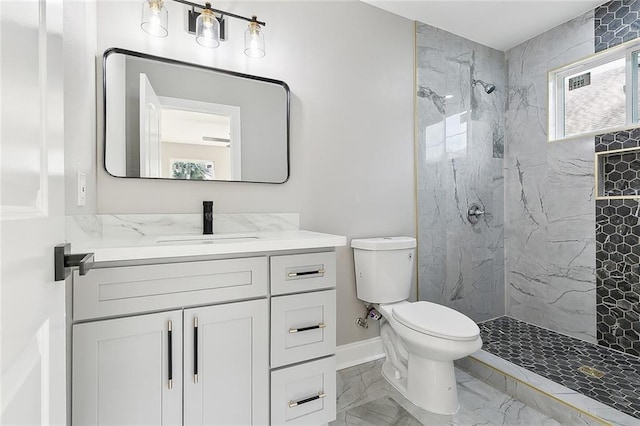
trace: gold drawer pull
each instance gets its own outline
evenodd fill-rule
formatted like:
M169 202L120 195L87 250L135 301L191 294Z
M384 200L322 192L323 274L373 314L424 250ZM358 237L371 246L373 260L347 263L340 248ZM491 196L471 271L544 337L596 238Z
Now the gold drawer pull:
M309 275L314 275L318 274L322 275L326 272L325 269L316 269L316 270L297 272L290 272L288 273L288 277L297 277Z
M289 404L289 408L291 408L310 402L320 399L325 397L327 395L323 392L321 391L316 394L316 395L296 401L289 401L288 406Z
M326 327L326 323L319 323L318 325L306 327L296 328L290 328L289 331L290 334L307 331L312 330L321 329Z

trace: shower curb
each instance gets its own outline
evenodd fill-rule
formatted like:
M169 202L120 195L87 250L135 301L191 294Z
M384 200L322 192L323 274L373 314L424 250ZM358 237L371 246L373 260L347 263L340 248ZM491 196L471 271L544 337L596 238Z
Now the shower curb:
M483 350L480 350L470 356L454 362L457 367L504 393L563 424L598 425L637 425L639 420L622 412L556 383L535 373L523 368Z

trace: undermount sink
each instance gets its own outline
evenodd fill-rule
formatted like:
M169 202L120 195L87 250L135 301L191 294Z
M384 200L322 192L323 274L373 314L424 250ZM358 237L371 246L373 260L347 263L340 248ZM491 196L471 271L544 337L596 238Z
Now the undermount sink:
M259 237L250 235L235 236L231 235L196 235L192 236L184 236L162 237L156 240L156 244L179 245L202 244L238 243L255 241L259 239Z

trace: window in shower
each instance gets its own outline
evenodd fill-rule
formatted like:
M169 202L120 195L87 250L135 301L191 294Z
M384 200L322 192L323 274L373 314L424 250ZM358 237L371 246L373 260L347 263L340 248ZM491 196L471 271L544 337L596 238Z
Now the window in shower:
M638 126L640 89L638 84L640 41L634 41L603 51L587 59L571 64L549 73L549 141L584 135L590 135L619 130Z

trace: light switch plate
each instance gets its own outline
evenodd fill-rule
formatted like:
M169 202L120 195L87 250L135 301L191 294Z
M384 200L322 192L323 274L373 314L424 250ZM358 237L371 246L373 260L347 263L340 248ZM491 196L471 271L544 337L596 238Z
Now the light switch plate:
M78 172L77 182L78 182L77 205L80 206L85 206L86 202L86 176L83 172Z

